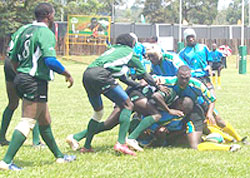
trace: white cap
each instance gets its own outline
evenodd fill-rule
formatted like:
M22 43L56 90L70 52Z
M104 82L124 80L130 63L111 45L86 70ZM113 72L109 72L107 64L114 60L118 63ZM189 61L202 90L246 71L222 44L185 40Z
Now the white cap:
M133 37L136 41L136 44L138 42L138 38L136 34L131 32L131 33L128 34Z
M194 38L196 38L196 34L194 30L195 29L187 28L189 29L185 29L184 32L184 39L187 40L185 39L189 36L194 36Z

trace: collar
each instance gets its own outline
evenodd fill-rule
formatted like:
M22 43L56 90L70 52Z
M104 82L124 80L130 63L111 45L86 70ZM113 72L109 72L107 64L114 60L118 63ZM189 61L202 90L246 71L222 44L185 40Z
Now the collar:
M49 27L43 22L39 22L35 21L31 24L34 25L38 26Z

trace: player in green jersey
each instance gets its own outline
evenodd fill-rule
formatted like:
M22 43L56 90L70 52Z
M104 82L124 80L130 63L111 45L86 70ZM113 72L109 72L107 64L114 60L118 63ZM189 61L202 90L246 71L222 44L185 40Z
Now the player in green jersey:
M11 53L10 58L17 73L14 82L19 97L22 98L22 117L15 129L6 154L0 164L0 169L7 170L13 170L18 171L22 169L15 165L12 161L15 155L26 139L29 133L34 127L37 119L39 123L40 134L48 147L56 158L56 163L63 163L72 161L77 158L74 156L64 155L57 146L50 127L51 120L47 103L47 99L48 81L53 78L53 71L65 76L66 80L70 83L69 87L73 86L73 79L68 71L62 66L60 62L56 60L55 43L55 37L53 33L49 28L53 23L55 11L52 5L48 3L40 3L35 9L35 15L37 22L35 22L29 27L25 29L14 44L12 53Z
M9 144L9 141L5 139L7 138L5 136L14 112L18 106L19 104L19 98L17 95L14 85L14 79L16 75L10 60L9 58L10 57L6 57L4 65L4 72L5 76L6 88L8 99L9 102L3 113L1 125L0 136L0 145L4 146ZM32 24L28 24L23 26L19 29L11 36L11 40L7 51L7 56L9 56L12 52L14 44L18 38L21 33L28 27ZM39 131L38 124L37 122L33 130L33 146L38 147L42 147L45 145L41 143L39 136Z
M102 94L116 104L121 108L121 113L119 118L120 128L119 132L118 141L114 147L115 150L126 154L135 155L135 153L126 146L125 142L125 138L128 131L129 125L129 121L131 113L133 109L133 104L126 93L122 88L116 81L115 78L117 78L123 82L128 85L134 86L138 85L138 83L126 77L129 67L134 68L136 72L136 76L140 79L142 78L146 80L150 85L156 86L155 82L151 76L147 74L138 57L133 52L133 48L135 44L135 39L129 34L122 34L117 37L116 41L116 45L114 45L108 50L99 57L91 64L88 67L84 73L83 78L83 84L88 96L90 102L94 110L94 114L90 121L88 125L88 132L86 140L84 147L79 151L84 152L92 152L91 141L94 135L97 130L102 130L103 124L99 122L102 118L103 114L103 105L101 95Z

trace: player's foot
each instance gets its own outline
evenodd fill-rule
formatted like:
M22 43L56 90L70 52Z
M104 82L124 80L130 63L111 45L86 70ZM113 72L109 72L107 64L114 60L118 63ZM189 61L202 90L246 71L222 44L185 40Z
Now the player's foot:
M245 145L250 145L250 144L247 140L247 136L246 136L240 141Z
M120 144L118 141L114 146L114 150L118 152L125 153L123 154L128 154L134 156L136 156L136 153L129 149L127 145L125 144Z
M76 151L77 150L81 147L80 146L78 142L78 141L73 138L73 134L69 135L66 139L67 144L68 143L72 150Z
M2 140L0 140L0 145L3 146L9 145L10 142L8 140L4 139Z
M81 153L94 153L95 152L94 149L90 148L91 149L88 149L84 147L83 146L80 150Z
M62 158L58 158L56 159L56 163L66 163L71 162L76 160L76 156L74 155L64 155L64 157Z
M19 171L23 169L19 167L13 163L8 164L3 161L0 161L0 169L3 170L8 170Z
M144 151L143 148L140 147L138 143L135 139L128 139L127 137L126 142L126 144L130 147L137 151Z
M241 146L237 144L233 144L233 146L232 144L229 151L231 152L235 152L241 149Z
M219 90L221 90L221 87L219 86L216 88Z
M46 147L46 145L40 142L38 143L40 144L33 144L32 146L37 149L42 149Z

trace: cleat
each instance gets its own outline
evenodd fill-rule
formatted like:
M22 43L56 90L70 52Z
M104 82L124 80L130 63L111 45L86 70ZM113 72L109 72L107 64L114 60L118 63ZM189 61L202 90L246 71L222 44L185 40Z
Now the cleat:
M229 151L231 152L235 152L241 149L241 146L237 144L233 144L233 146L232 144Z
M4 139L5 140L1 140L0 143L1 146L5 146L9 145L10 142L8 140Z
M32 146L37 149L43 149L47 146L46 145L40 142L39 144L33 144Z
M19 171L23 169L19 167L13 163L8 164L3 161L0 161L0 169L5 170Z
M250 145L250 144L247 140L247 136L246 136L240 141L245 145Z
M56 163L62 164L60 163L66 163L71 162L76 160L76 156L74 155L64 155L64 157L62 158L58 158L56 159Z
M83 146L80 150L80 153L94 153L95 152L94 149L90 148L91 149L88 149L84 147Z
M127 145L123 144L120 144L118 141L114 146L114 150L121 153L128 154L134 156L136 156L136 153L129 149Z
M143 148L140 147L138 143L135 139L128 139L127 137L126 142L126 144L131 148L132 148L137 151L142 151L140 152L144 151Z
M80 147L79 143L78 142L78 141L73 138L73 134L69 135L66 139L66 143L67 142L73 151L75 151L79 149Z
M216 88L219 90L223 89L219 86Z

